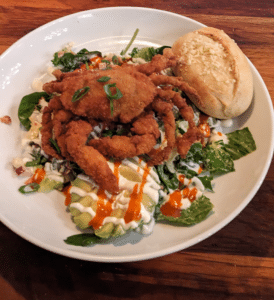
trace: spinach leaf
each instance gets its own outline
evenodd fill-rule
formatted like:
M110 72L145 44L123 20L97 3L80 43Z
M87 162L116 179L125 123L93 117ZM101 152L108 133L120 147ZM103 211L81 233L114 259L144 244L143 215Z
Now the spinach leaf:
M30 119L29 118L32 114L36 107L42 97L44 97L46 101L49 101L50 97L47 93L43 92L35 92L30 94L23 97L20 103L18 110L18 117L22 125L28 130L30 129L31 125Z
M168 192L170 188L171 189L174 190L178 188L180 183L175 173L171 173L167 168L165 164L161 164L163 165L159 165L155 166L156 170L160 180L161 180L162 183L166 188Z
M67 237L68 238L64 240L64 242L70 245L79 246L91 246L89 245L100 243L102 240L103 239L99 237L94 234L90 233L81 233L83 234L78 234Z
M88 63L91 56L94 55L102 56L101 52L97 51L88 51L87 49L83 48L78 53L74 54L70 52L66 52L63 56L59 57L58 56L58 52L55 53L52 62L54 66L62 66L61 71L64 72L69 72L73 71L78 68L83 64L84 64Z
M206 170L210 172L211 175L220 175L235 171L233 159L231 157L224 149L224 145L223 141L218 141L211 144L207 145L204 150L205 154L205 158L204 165Z
M255 142L251 133L247 127L244 128L240 130L237 130L231 133L228 133L227 135L229 142L229 143L224 145L224 150L231 156L233 160L236 160L256 150L256 146Z
M191 206L187 209L181 210L180 216L178 217L167 216L163 214L158 212L157 217L157 221L167 221L174 224L186 226L190 226L200 222L204 220L212 210L213 208L213 204L209 201L211 200L204 195L192 202Z

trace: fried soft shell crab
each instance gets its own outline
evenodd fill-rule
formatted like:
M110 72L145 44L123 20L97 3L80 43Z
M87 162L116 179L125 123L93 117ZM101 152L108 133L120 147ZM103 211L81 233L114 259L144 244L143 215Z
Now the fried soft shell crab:
M172 150L176 147L179 154L184 158L192 144L202 138L202 134L193 121L194 115L193 111L179 92L174 91L174 87L199 99L197 92L180 78L161 74L163 70L175 66L177 60L170 49L165 49L164 54L154 56L151 62L139 65L124 64L103 70L78 70L68 73L63 73L58 69L54 74L57 80L44 84L43 88L46 93L55 95L43 111L42 126L42 147L46 154L57 159L67 159L75 162L103 189L114 194L119 192L118 180L111 170L107 162L110 157L116 160L147 154L149 166L160 164L167 160ZM127 135L115 135L111 137L103 137L92 139L88 139L94 127L100 123L105 127L121 125L128 129ZM175 120L173 112L174 104L178 109L182 116L189 124L188 130L183 136L175 137ZM164 122L166 144L162 147L155 149L160 133L155 115ZM55 139L60 149L59 154L49 141L53 138ZM114 95L113 99L108 96L104 87L107 81L110 95ZM80 95L77 100L74 95ZM119 91L119 97L115 97Z

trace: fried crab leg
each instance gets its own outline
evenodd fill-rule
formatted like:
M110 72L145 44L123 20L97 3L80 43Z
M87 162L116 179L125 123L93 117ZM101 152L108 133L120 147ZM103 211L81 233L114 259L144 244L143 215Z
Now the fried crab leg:
M82 120L72 121L67 125L66 139L67 143L67 149L70 154L73 158L76 163L80 166L87 175L92 177L97 184L102 188L110 192L110 193L117 194L119 190L118 183L117 179L111 170L105 158L102 154L92 147L86 145L87 139L93 127L87 122Z
M130 137L126 136L121 136L105 137L97 139L93 139L89 141L88 145L93 147L99 151L106 157L112 157L120 159L123 159L136 156L147 153L154 147L160 135L158 125L156 121L153 116L153 113L144 114L138 118L135 122L133 122L131 130L134 135Z
M69 111L65 110L60 110L55 113L54 113L52 121L53 127L54 137L60 149L61 153L63 157L69 160L72 160L72 158L68 152L67 150L66 141L66 130L67 132L66 124L68 124L72 119L74 115Z
M172 109L173 105L170 103L168 103L159 98L157 98L152 104L152 108L156 111L164 123L165 135L166 146L162 149L160 148L156 149L152 149L148 155L150 156L150 159L148 163L150 165L158 165L167 160L171 152L175 145L175 130L176 126L175 124L175 120Z
M55 97L50 100L50 101L48 106L43 109L42 121L41 136L41 146L44 152L48 155L52 157L54 157L58 159L62 159L63 158L52 145L51 140L53 137L53 123L52 116L55 111L57 111L62 108L62 106L59 97Z

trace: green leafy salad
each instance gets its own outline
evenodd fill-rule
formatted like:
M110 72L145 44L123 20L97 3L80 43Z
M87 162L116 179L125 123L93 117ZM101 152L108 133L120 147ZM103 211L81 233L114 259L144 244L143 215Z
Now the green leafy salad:
M225 134L222 125L222 121L209 117L205 117L193 104L189 103L193 108L196 126L200 125L201 115L206 120L203 124L206 134L203 142L195 142L188 152L186 158L182 159L175 148L165 163L150 168L146 167L146 156L136 157L121 161L117 167L116 162L110 160L109 164L113 171L118 167L120 191L115 197L100 190L93 180L84 174L83 170L74 162L63 159L50 158L43 150L41 146L41 135L42 111L48 104L52 96L42 91L37 91L22 98L17 114L20 121L25 130L22 142L23 148L22 156L14 159L13 164L16 173L21 176L25 175L29 178L19 190L23 194L42 192L47 193L55 189L64 194L65 203L74 223L83 232L69 237L64 241L68 244L79 246L86 246L104 241L110 238L117 238L132 230L145 234L152 233L154 224L162 222L184 226L192 226L204 220L212 214L213 206L208 195L213 191L213 178L235 171L234 161L256 150L256 144L248 127ZM90 51L83 49L76 54L65 48L61 56L59 52L54 54L52 61L53 66L63 72L71 72L80 68L90 69L99 67L95 59L99 58L105 69L123 63L141 63L149 62L157 54L162 54L167 45L159 48L148 47L139 49L135 48L126 56L127 49L118 56L114 55L110 58L97 51ZM124 134L123 129L119 128L106 128L98 126L94 128L91 138L111 136ZM137 196L135 188L143 189L142 198L140 204L139 217L134 219L129 213L130 201ZM178 109L174 106L173 112L176 120L176 136L184 135L188 128L188 122L182 118ZM165 142L165 130L163 122L156 117L161 134L155 147L161 147ZM104 205L104 211L112 211L99 221L98 211ZM50 142L56 150L60 150L58 144L55 139L51 137ZM86 91L79 91L74 100L77 101L79 96L83 96ZM105 198L103 204L102 199L103 194Z

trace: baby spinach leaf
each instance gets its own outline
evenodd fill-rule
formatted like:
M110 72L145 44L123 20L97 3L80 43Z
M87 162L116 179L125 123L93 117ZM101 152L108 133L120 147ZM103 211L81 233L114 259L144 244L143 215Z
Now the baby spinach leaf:
M18 117L22 125L28 130L30 129L31 125L30 119L29 118L32 114L36 107L42 97L44 97L46 101L49 101L50 97L51 96L44 92L35 92L30 94L23 97L20 103L18 110Z
M103 239L99 237L94 234L90 233L81 233L83 234L78 234L67 237L68 238L64 240L64 242L70 245L79 246L91 246L89 245L100 243L102 240Z
M76 54L69 52L64 53L60 58L58 52L55 53L52 62L54 66L60 66L62 72L69 72L73 71L78 68L83 64L85 64L88 62L92 55L95 55L102 56L101 52L97 51L88 51L87 49L83 48Z

